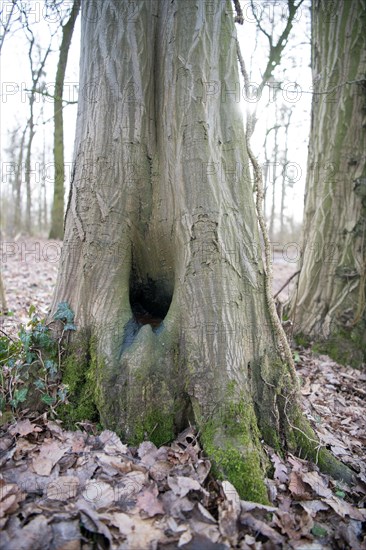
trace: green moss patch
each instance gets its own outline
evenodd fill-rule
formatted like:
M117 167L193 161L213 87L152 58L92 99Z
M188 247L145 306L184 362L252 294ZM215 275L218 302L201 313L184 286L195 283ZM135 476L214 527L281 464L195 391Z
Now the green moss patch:
M267 490L264 483L265 461L259 438L259 433L252 405L242 402L235 404L229 404L201 427L201 440L205 452L212 462L212 472L219 479L227 479L234 485L242 499L268 504Z
M71 344L68 354L63 363L62 368L62 379L63 383L67 384L69 389L68 405L63 405L60 409L60 417L68 428L74 428L76 422L87 420L94 422L99 422L99 414L96 405L96 377L95 366L90 358L90 346L86 335L79 334L73 344Z
M330 475L336 479L342 480L348 483L352 483L352 478L353 472L333 456L331 452L321 446L315 433L299 408L296 406L287 414L291 414L292 426L289 426L286 435L289 450L295 453L301 458L311 461L318 465L322 472Z
M148 440L153 442L158 447L173 440L175 436L174 428L173 415L168 412L164 414L164 411L157 409L155 410L151 409L144 414L143 418L138 420L135 425L134 434L128 441L132 444L138 444L144 440Z
M332 336L326 341L318 342L313 346L312 350L317 353L321 353L329 355L336 362L343 365L349 365L355 368L360 368L362 363L366 361L366 328L363 322L361 322L352 329L342 329Z

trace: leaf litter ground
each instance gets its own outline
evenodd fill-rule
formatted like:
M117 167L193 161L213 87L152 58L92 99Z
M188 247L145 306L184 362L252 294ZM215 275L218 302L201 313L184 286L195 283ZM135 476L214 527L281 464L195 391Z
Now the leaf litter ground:
M230 483L216 481L210 473L210 463L201 450L193 429L186 430L171 444L158 448L147 440L136 448L126 446L114 433L107 430L97 434L97 427L87 422L79 425L80 430L72 432L64 430L61 424L45 415L35 418L26 414L17 422L0 428L0 550L53 549L57 550L96 549L166 549L183 548L194 550L237 548L244 549L293 549L304 550L365 548L365 521L366 465L365 456L366 376L364 372L340 366L326 356L313 354L309 349L297 348L297 369L300 377L304 411L316 430L322 444L356 472L354 485L350 487L321 474L316 465L290 455L281 458L271 447L264 447L273 465L272 477L266 480L271 507L241 500ZM3 267L8 305L15 315L1 318L2 330L15 335L19 322L27 322L27 310L33 303L40 313L47 314L57 271L57 263L35 253L24 257L19 241L15 255L9 255ZM293 263L283 262L278 254L275 258L275 292L296 269ZM34 242L40 243L40 248L49 247L48 241L26 241L23 250L36 250Z

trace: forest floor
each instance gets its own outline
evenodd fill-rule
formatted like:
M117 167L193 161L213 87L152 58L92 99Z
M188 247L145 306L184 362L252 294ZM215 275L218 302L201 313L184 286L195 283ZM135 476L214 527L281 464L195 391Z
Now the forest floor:
M266 506L241 500L230 482L219 482L212 477L209 462L201 450L193 430L184 431L172 444L158 448L146 440L138 448L128 447L111 431L98 432L96 425L81 423L77 432L66 431L58 421L45 414L37 418L28 415L0 428L0 550L64 550L116 548L130 550L183 548L189 550L240 548L245 549L293 549L302 550L366 548L365 530L366 520L366 462L365 458L366 372L338 365L328 357L294 345L296 365L301 384L304 411L317 433L321 444L356 472L352 487L321 474L316 465L289 454L282 457L269 447L264 448L273 466L270 478L266 479L271 506ZM47 314L56 280L61 244L44 240L20 240L3 244L1 264L8 305L13 314L0 319L0 329L15 337L20 323L27 324L29 306L34 305L41 317ZM274 253L274 292L278 291L296 270L296 266L282 250ZM281 294L281 299L286 300L290 284Z

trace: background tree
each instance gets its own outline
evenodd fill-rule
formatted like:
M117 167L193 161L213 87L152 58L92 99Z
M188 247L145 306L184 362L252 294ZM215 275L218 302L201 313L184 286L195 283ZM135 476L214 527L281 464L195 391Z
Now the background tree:
M338 359L359 365L364 357L366 331L365 327L366 237L365 101L366 81L365 36L366 10L364 1L336 2L336 10L329 13L325 0L314 0L312 12L312 67L315 86L312 108L312 118L308 164L303 237L303 251L300 276L291 300L291 314L294 320L295 331L317 340L327 340L327 345L322 347Z
M79 331L65 365L64 381L69 383L73 394L74 420L99 412L103 423L133 442L147 437L160 444L168 441L191 422L198 426L205 450L213 460L217 474L228 476L246 498L267 500L262 475L265 461L260 443L260 434L276 448L285 447L315 457L318 447L313 433L301 414L298 403L297 383L291 359L279 348L269 286L262 265L259 237L241 113L226 93L238 81L237 46L230 2L197 0L190 2L126 2L110 0L82 3L82 50L78 115L71 193L67 209L63 251L51 316L60 302L67 302L75 312ZM349 479L349 473L323 449L319 453L319 464L335 474ZM212 93L211 82L219 83L221 93ZM64 305L65 319L70 315Z
M72 6L70 16L66 23L62 26L62 39L59 54L59 58L56 75L54 97L54 168L55 172L54 179L54 192L51 219L50 239L62 239L63 235L64 205L64 195L65 191L64 186L65 177L64 156L63 101L63 91L68 55L76 19L78 15L80 7L80 0L75 0Z
M0 19L0 54L2 49L6 36L10 33L12 25L18 19L17 15L18 15L18 0L12 0L6 4L2 5L2 16Z
M280 3L251 3L252 13L246 8L246 13L255 24L257 31L255 37L257 55L261 51L260 63L251 61L248 71L250 76L252 96L254 90L257 101L250 100L255 108L254 123L255 131L253 137L265 175L265 215L268 220L271 239L285 242L286 237L292 240L294 235L288 236L288 221L285 217L284 213L287 208L298 225L302 214L296 204L296 198L305 182L301 176L301 166L306 160L304 153L305 145L298 141L299 133L296 126L300 122L303 129L304 121L300 114L305 108L310 113L310 97L299 92L307 78L308 61L302 58L311 42L306 35L306 28L310 29L309 12L309 1L295 3L291 1ZM298 184L295 189L288 176L288 166L297 165ZM296 115L293 119L291 126L287 124L283 114L284 110L294 107L296 103ZM261 146L262 136L266 135L266 148ZM264 56L268 56L265 67L262 60ZM302 131L307 147L307 135ZM297 145L304 151L299 154ZM295 49L296 55L290 52ZM249 28L247 23L243 29ZM255 124L258 117L259 125ZM299 80L299 85L294 82ZM306 119L310 114L305 114Z
M281 117L281 122L284 128L284 143L282 157L282 167L281 181L282 179L281 188L281 195L280 218L280 234L282 238L285 231L285 205L286 191L288 186L291 185L291 181L287 172L288 162L288 138L291 118L293 111L292 107L288 107L284 104L280 109Z
M28 91L29 110L28 131L27 140L25 146L25 171L26 197L25 229L29 235L32 231L32 218L31 214L32 204L32 196L31 175L34 171L32 168L32 147L34 138L36 131L37 122L35 118L35 109L36 97L40 90L43 77L45 76L45 66L47 58L51 50L51 41L44 53L41 48L37 43L32 28L29 22L27 10L22 10L24 18L24 27L29 42L28 53L31 75L31 87ZM38 60L35 62L35 50L37 53Z

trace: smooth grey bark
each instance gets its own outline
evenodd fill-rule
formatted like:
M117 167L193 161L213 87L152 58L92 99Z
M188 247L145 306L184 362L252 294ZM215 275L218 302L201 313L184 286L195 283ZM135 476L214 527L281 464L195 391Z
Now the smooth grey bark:
M59 275L52 310L62 301L67 301L76 314L76 320L88 344L82 355L90 366L85 383L98 408L103 424L120 432L131 441L148 436L160 444L191 422L198 424L204 444L219 470L233 479L241 492L251 498L265 500L265 490L260 477L262 454L260 450L258 424L268 443L286 444L295 449L298 432L292 432L287 418L302 425L298 415L297 385L292 372L280 361L263 291L264 278L252 187L249 175L241 110L230 92L237 81L236 36L230 2L194 0L186 2L142 1L135 4L114 0L82 4L82 50L78 115L72 182ZM76 357L82 346L80 340L68 365L68 374L81 368Z

